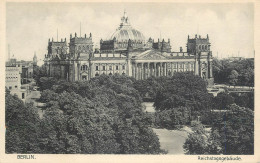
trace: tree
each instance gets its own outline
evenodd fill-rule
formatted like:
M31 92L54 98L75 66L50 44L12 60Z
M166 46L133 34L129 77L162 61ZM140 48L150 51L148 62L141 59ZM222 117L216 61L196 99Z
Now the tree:
M41 141L41 149L47 153L91 153L140 154L157 154L165 152L160 149L160 144L158 138L149 126L149 120L142 111L141 98L138 91L133 88L133 79L125 76L113 75L109 76L101 75L86 82L59 82L51 87L51 93L48 89L42 95L41 99L44 99L47 104L46 112L42 120ZM50 98L50 95L57 93L55 98ZM84 90L81 88L87 88Z
M39 117L35 110L35 109L32 104L28 104L24 105L24 103L16 96L11 95L9 91L7 90L6 89L5 100L5 111L6 129L5 144L6 153L39 153L40 151L38 144L39 130L39 121L40 123Z
M254 154L254 112L251 110L247 108L237 106L237 105L234 104L229 106L229 111L223 113L222 119L220 119L214 123L212 128L212 132L218 132L221 138L220 141L223 150L223 154L231 154L235 155L242 154Z
M214 107L213 109L223 110L227 109L227 106L234 103L234 97L233 97L227 93L223 92L220 93L219 92L217 96L213 98L213 107Z
M194 124L194 125L192 128L192 133L189 134L183 146L184 149L186 154L219 154L221 151L222 150L221 145L219 140L220 138L219 134L216 132L210 133L205 130L203 126L203 125L198 122Z
M46 66L42 65L44 66L38 67L40 66L35 66L33 69L33 77L35 80L37 85L39 82L41 77L47 77L47 71Z
M160 81L161 85L162 88L158 91L157 91L155 100L154 105L156 110L159 111L166 110L170 110L174 108L183 107L189 108L191 111L192 116L197 118L197 116L203 112L207 111L211 109L211 96L207 91L206 87L207 87L206 83L203 79L198 76L196 76L191 73L176 73L173 77L164 79L163 81Z
M58 82L56 78L50 77L41 77L39 80L38 85L41 91L48 89L51 89L52 86L56 84L58 83L56 82Z
M158 127L170 129L174 129L177 127L175 126L186 125L191 121L190 113L190 109L183 107L179 107L181 108L175 108L170 110L166 110L160 111L155 113L155 125Z
M228 75L229 83L230 85L234 85L235 86L236 85L238 81L238 77L239 75L237 71L236 70L232 70L230 73L229 77Z
M213 67L214 81L217 83L221 83L225 84L228 83L232 85L234 84L238 84L248 86L253 86L254 84L254 60L250 59L245 59L234 61L227 59L217 60L219 59L214 58L212 64L213 62ZM231 75L231 73L234 69L239 75L238 78L233 78L235 77Z
M244 93L230 93L230 94L234 99L235 104L236 104L241 107L246 107L252 109L250 110L254 110L254 92L248 92Z

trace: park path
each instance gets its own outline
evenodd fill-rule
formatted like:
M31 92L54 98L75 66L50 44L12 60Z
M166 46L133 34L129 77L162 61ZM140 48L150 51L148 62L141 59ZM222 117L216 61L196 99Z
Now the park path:
M153 128L153 130L156 134L158 136L161 147L161 149L167 150L169 155L184 155L183 145L185 141L188 136L188 133L184 130L173 130L161 129L157 129Z
M40 100L39 99L41 95L41 92L39 91L31 91L29 95L27 96L25 101L28 103L33 102L34 105L37 110L38 113L40 118L42 119L43 117L44 111L40 108L45 105L43 104L45 103L41 103L36 100Z
M161 147L161 149L167 150L169 152L166 154L171 155L184 155L183 145L188 136L188 133L191 132L190 128L186 127L182 128L184 129L177 130L159 129L153 128L153 130L156 134L158 136ZM153 102L145 102L142 104L146 107L145 112L152 113L156 112L153 106Z

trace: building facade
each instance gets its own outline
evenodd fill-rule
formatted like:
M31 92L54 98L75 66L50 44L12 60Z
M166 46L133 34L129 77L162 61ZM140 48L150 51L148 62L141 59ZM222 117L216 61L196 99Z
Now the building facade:
M33 61L27 61L21 60L19 61L13 56L6 61L5 66L5 87L9 90L11 94L16 95L22 100L25 102L25 99L28 94L29 88L28 84L27 84L29 79L34 77L33 76L34 69L37 65L37 57L35 52L33 59Z
M125 12L122 18L119 27L111 36L108 40L100 39L100 49L93 50L92 34L78 37L76 32L74 38L71 34L69 45L66 41L66 39L55 42L49 39L48 48L48 53L45 57L44 63L50 76L71 81L88 80L93 77L103 74L110 75L115 74L119 74L131 76L138 80L146 79L152 76L158 77L161 76L172 76L176 72L190 71L208 81L209 84L213 84L212 63L212 53L210 50L210 46L209 37L203 38L196 35L193 39L188 36L187 43L187 50L185 53L181 46L179 51L174 53L171 49L170 40L161 40L155 41L150 37L147 41L142 33L131 26L129 19Z
M11 94L16 95L21 99L24 101L25 101L25 96L26 98L27 93L25 89L22 89L21 85L21 81L22 67L17 65L13 66L6 66L5 69L5 87L9 90Z

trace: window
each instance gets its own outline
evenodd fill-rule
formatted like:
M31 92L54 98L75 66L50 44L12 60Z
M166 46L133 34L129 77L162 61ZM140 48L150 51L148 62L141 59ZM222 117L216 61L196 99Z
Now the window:
M26 98L25 97L25 94L23 92L22 94L22 99Z
M125 66L123 64L122 69L125 70Z
M187 64L185 65L187 70L189 67L189 63L185 63Z
M96 66L96 70L100 69L98 68L100 67Z
M112 70L112 66L109 66L109 70Z
M9 86L10 91L12 88L12 86Z
M105 66L103 66L103 70L105 70Z
M194 65L192 63L191 65L191 69L194 69Z
M17 88L17 85L15 85L15 88Z
M116 67L116 70L118 70L119 66L118 68L118 64Z

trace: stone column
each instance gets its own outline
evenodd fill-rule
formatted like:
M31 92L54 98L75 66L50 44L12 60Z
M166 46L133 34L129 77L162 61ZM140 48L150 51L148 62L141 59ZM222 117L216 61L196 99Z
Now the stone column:
M133 62L133 66L132 70L133 72L132 71L133 77L134 79L135 77L135 64Z
M209 61L209 78L212 78L213 77L212 68L212 61Z
M158 66L158 75L160 78L161 74L161 61Z
M167 76L167 63L165 61L164 66L164 76Z
M137 79L141 80L141 66L140 68L141 64L139 62L138 70L139 78Z
M153 66L153 74L156 78L156 63L154 61Z
M194 72L195 70L195 75L199 75L199 66L197 56L194 57L196 57L195 60L195 69Z
M126 68L127 70L126 75L131 76L132 76L132 70L131 61L128 57L127 62ZM129 55L129 54L128 53L128 55Z
M144 76L144 71L143 66L144 68L143 63L141 63L141 69L140 67L141 73L140 72L141 76L141 80L143 80Z
M144 71L144 75L143 79L146 79L146 74L147 76L146 72L147 74L146 67L146 63L144 63L143 69L144 67L143 73Z
M120 76L121 74L121 66L122 66L119 62L118 66L118 70Z
M150 63L148 61L147 66L147 78L151 77L150 76Z
M80 64L78 64L78 80L81 80L80 75Z
M73 81L76 81L77 79L77 64L74 60L73 67L73 73L74 71L73 77Z
M136 79L139 80L139 76L140 74L139 70L138 63L136 63Z
M135 79L137 79L137 63L135 63L134 67L135 65Z

